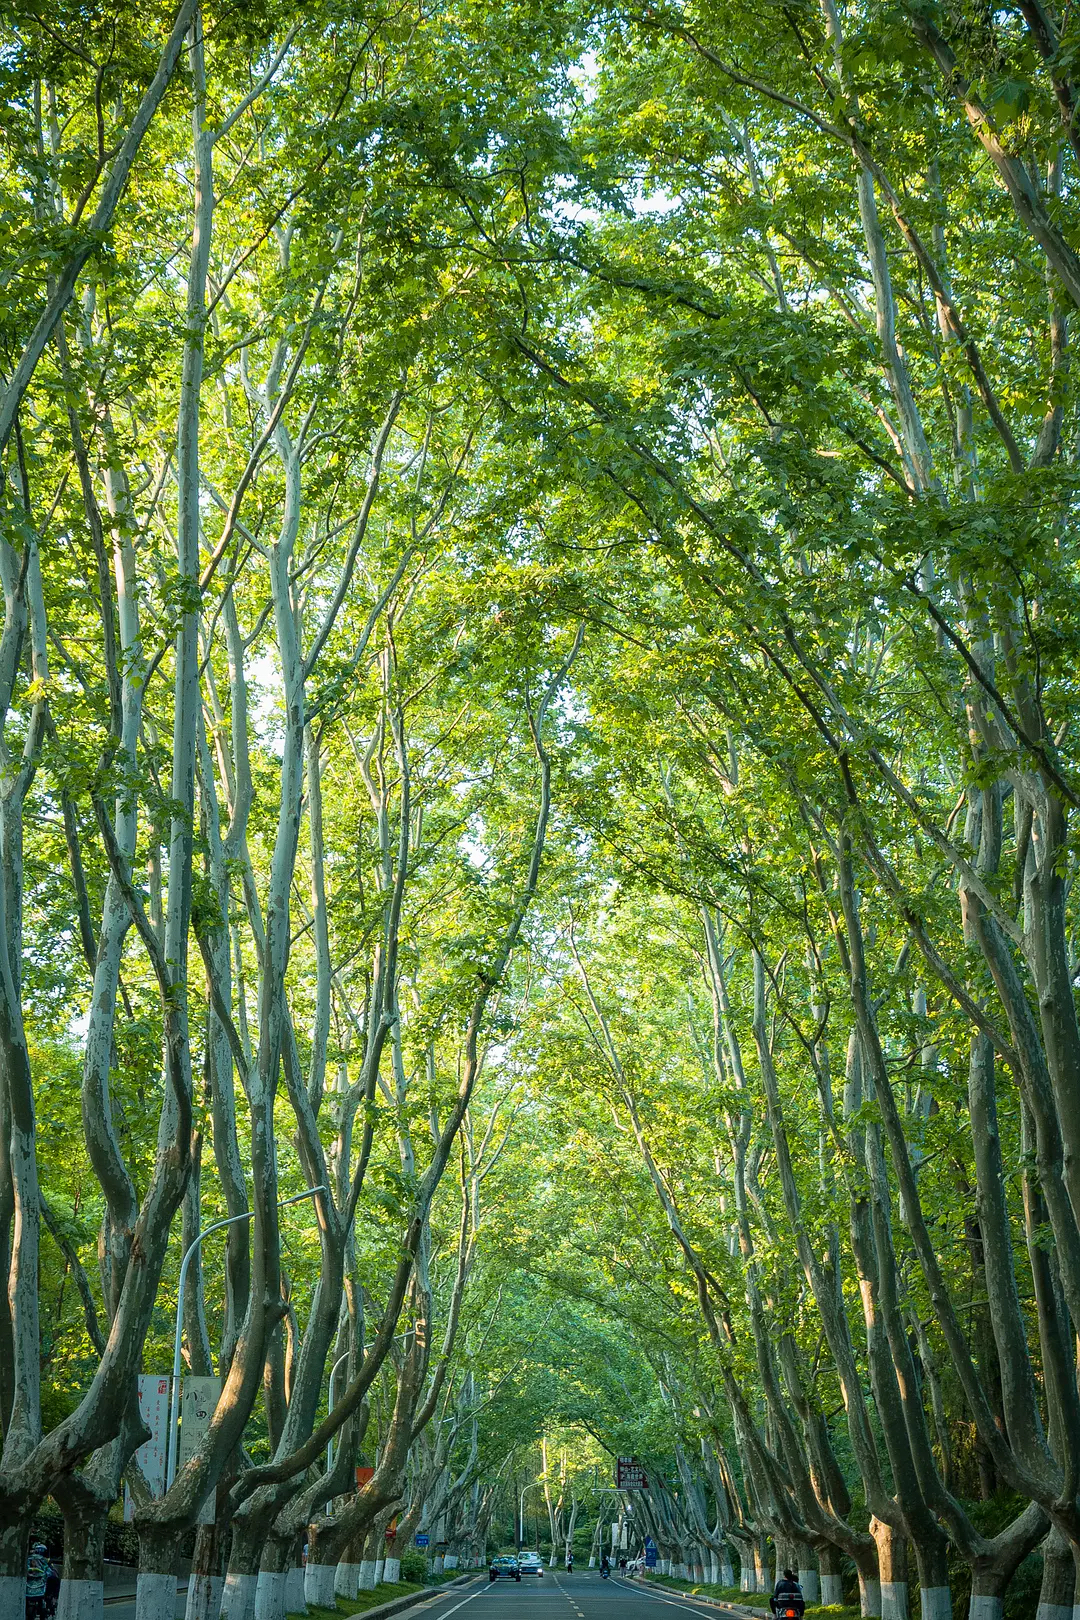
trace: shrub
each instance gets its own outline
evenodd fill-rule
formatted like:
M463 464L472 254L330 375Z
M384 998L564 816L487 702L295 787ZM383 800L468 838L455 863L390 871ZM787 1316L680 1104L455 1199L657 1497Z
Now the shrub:
M427 1573L427 1558L419 1551L408 1551L402 1556L400 1573L402 1582L416 1582L423 1583Z

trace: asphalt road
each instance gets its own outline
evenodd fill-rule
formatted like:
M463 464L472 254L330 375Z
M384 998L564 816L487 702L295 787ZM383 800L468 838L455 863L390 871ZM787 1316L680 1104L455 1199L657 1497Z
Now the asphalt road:
M639 1583L613 1576L605 1582L596 1571L571 1575L549 1571L541 1578L525 1577L520 1583L504 1580L456 1589L423 1599L399 1615L396 1620L447 1620L452 1614L459 1620L675 1620L672 1609L717 1620L717 1610L672 1593L642 1588ZM105 1605L106 1620L134 1620L135 1597ZM175 1614L181 1620L185 1610L185 1595L179 1592Z
M475 1588L459 1588L436 1599L426 1599L406 1611L398 1620L446 1620L453 1614L460 1620L676 1620L668 1611L673 1609L717 1620L717 1610L677 1594L644 1588L637 1582L614 1577L604 1581L595 1570L571 1575L549 1571L542 1578L526 1577L520 1582L501 1580Z

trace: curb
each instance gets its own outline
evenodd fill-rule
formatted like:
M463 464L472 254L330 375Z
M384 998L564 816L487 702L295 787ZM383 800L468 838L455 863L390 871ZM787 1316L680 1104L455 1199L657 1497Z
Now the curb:
M444 1592L450 1591L478 1580L480 1576L475 1572L471 1572L452 1581L446 1582L433 1591L408 1594L350 1616L347 1620L380 1620L429 1603L437 1599Z
M662 1580L654 1579L645 1582L645 1589L653 1588L667 1591L672 1594L681 1596L696 1603L704 1604L733 1615L742 1616L751 1616L755 1620L772 1620L770 1610L735 1604L729 1602L664 1584Z

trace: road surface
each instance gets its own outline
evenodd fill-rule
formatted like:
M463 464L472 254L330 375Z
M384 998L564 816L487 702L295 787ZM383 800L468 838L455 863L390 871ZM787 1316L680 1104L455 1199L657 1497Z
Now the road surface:
M542 1578L524 1577L520 1584L506 1580L455 1589L419 1600L415 1606L399 1613L395 1620L446 1620L453 1614L456 1620L678 1620L675 1611L720 1620L717 1610L673 1592L661 1592L615 1576L603 1581L597 1571L568 1575L547 1571ZM106 1603L104 1620L134 1620L136 1602L134 1598ZM177 1596L176 1618L183 1620L186 1599L182 1590Z
M459 1620L678 1620L675 1611L719 1620L718 1610L675 1592L664 1592L616 1577L603 1581L596 1570L572 1575L550 1571L540 1578L524 1577L520 1583L501 1579L478 1588L459 1588L422 1601L398 1616L397 1620Z

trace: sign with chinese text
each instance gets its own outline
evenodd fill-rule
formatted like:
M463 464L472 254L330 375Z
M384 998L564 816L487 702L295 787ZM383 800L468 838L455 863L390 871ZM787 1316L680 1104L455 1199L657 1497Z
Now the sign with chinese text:
M207 1432L220 1394L221 1380L216 1376L191 1376L184 1377L181 1388L181 1422L178 1461L178 1469L182 1469L195 1454ZM214 1524L216 1492L212 1490L202 1505L195 1524Z
M616 1463L616 1488L620 1490L648 1490L648 1482L643 1465L638 1462L634 1458L624 1457L618 1457Z
M140 1468L153 1498L160 1499L164 1493L168 1439L170 1378L166 1375L139 1374L138 1379L138 1396L140 1415L151 1430L151 1436L135 1451L134 1460ZM125 1489L124 1521L131 1522L134 1515L134 1505L129 1492Z

